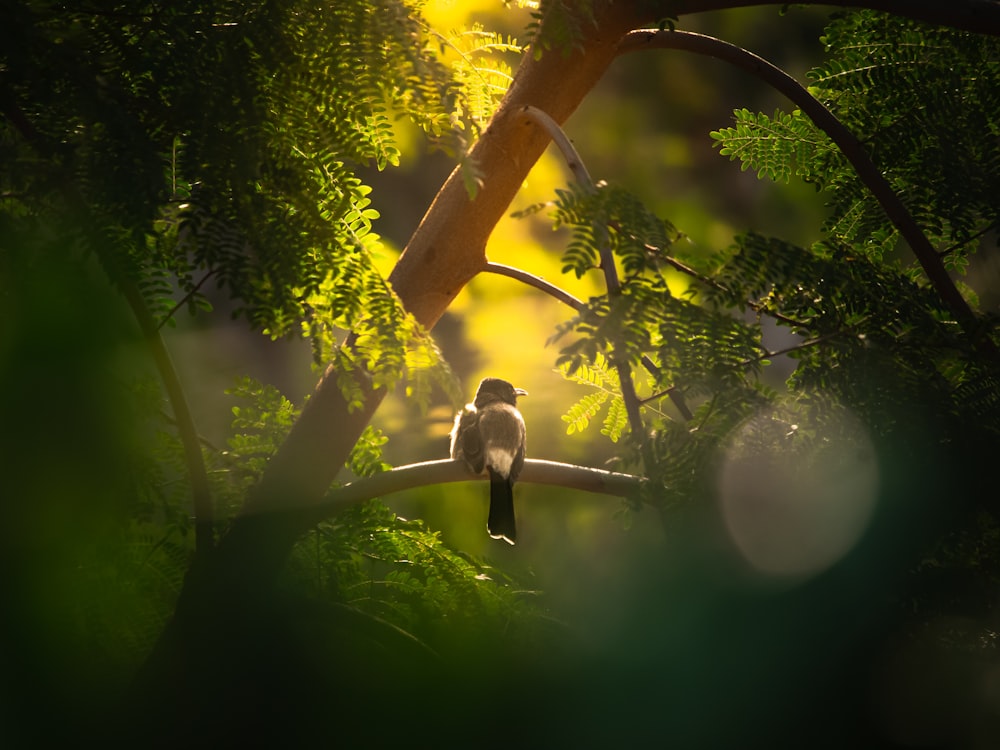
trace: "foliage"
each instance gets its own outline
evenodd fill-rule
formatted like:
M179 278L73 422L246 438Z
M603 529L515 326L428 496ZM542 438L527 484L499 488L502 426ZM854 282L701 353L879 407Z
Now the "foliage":
M533 591L524 591L516 582L496 568L448 548L423 522L401 519L375 499L349 509L321 525L298 545L291 566L292 573L308 583L313 594L325 601L339 602L365 619L390 625L395 631L448 660L457 659L471 644L493 643L497 653L537 647L536 640L550 629ZM461 657L483 659L488 651Z
M568 424L567 435L581 432L588 427L591 421L598 413L606 402L610 402L601 432L615 442L620 438L627 424L624 401L620 393L620 379L617 371L611 368L603 355L598 352L593 365L582 364L571 373L569 363L564 363L560 369L563 375L574 382L592 387L595 391L585 396L570 408L562 418Z
M598 368L601 356L640 367L644 356L651 361L649 387L663 389L678 385L696 395L715 384L739 385L745 381L745 371L755 369L760 351L759 334L726 312L710 310L692 300L675 298L670 292L665 272L673 268L672 246L681 236L670 223L658 218L625 190L603 186L589 194L576 188L559 192L554 213L555 225L568 225L573 233L564 256L564 270L580 276L600 270L602 252L609 248L623 271L619 290L589 300L578 315L563 325L556 335L557 339L572 332L578 337L564 348L560 357L570 375L586 363Z
M822 38L830 57L810 73L811 91L862 142L923 229L956 269L963 270L981 235L998 224L996 200L1000 159L997 136L1000 107L996 84L1000 69L997 38L930 26L870 11L837 15ZM832 212L825 229L833 239L855 246L878 258L895 247L897 234L872 196L827 137L797 111L769 116L736 110L736 126L712 133L722 152L776 180L787 180L792 173L830 193Z
M817 174L819 155L834 150L834 146L799 109L789 113L776 112L773 117L762 113L755 113L744 108L734 111L735 127L720 129L709 134L720 143L720 154L728 156L733 160L740 160L744 170L752 166L757 170L759 178L766 176L773 180L787 182L793 174L807 181L815 181L825 176L825 172Z
M455 79L466 93L466 99L456 113L458 117L468 122L477 134L490 120L512 80L512 70L499 54L508 53L519 54L523 51L515 38L483 29L482 24L475 24L469 29L460 29L444 40L456 53L458 58L453 67Z
M82 500L98 498L96 475L127 500L95 544L75 546L52 564L67 595L66 629L89 669L106 661L125 678L170 617L192 557L189 454L148 375L108 386L114 346L102 340L100 362L78 341L80 310L96 315L87 294L61 299L93 259L127 300L150 340L184 308L204 322L220 298L257 333L308 338L317 366L332 362L350 407L363 404L355 372L366 371L377 388L405 382L407 396L423 403L436 384L454 395L454 379L434 341L405 313L373 261L382 250L375 193L360 177L367 165L383 171L401 162L392 118L407 117L462 164L472 196L482 175L460 154L487 124L512 73L500 56L520 52L515 40L474 27L446 39L430 31L412 2L183 2L166 5L106 2L71 8L37 1L5 6L0 13L0 236L5 308L16 332L0 349L29 374L4 379L5 395L45 391L42 421L21 405L10 455L24 460L27 446L106 460L67 462ZM885 479L895 498L912 488L899 475L928 478L941 463L940 485L961 480L975 522L941 539L913 573L941 570L995 583L997 522L979 477L1000 431L995 321L979 314L976 336L963 332L897 241L896 230L831 141L799 112L765 115L740 109L734 126L711 134L721 153L774 180L805 179L830 196L831 219L808 247L748 231L720 252L702 253L626 189L604 183L558 191L552 219L571 235L562 260L565 274L602 277L607 286L555 332L562 374L588 390L564 416L569 434L581 433L604 412L600 431L616 445L616 467L645 474L644 497L668 527L686 511L704 511L718 494L715 469L727 459L794 464L793 479L822 465L833 474L849 474L845 456L868 458L855 417L878 452L906 466ZM862 12L835 17L824 38L830 58L811 73L812 91L858 137L953 269L959 272L997 224L1000 102L996 40ZM342 648L365 644L388 654L411 648L432 660L510 669L508 657L546 653L567 634L514 578L445 545L438 533L373 501L344 511L300 540L282 581L335 620L355 623ZM226 448L200 443L221 532L287 436L300 411L277 388L241 377L228 393L238 400ZM528 29L535 54L578 47L595 6L554 1L540 3L546 30ZM653 633L663 620L655 610L649 620L608 627L630 643L656 646L653 670L638 646L625 672L641 691L686 633ZM384 472L386 435L369 426L346 462L355 477ZM99 406L112 403L98 383L119 396L137 429L103 453L96 449L115 428ZM651 566L628 585L651 586L650 602L678 586L657 588L660 569ZM768 365L780 355L795 361L784 383L768 378ZM776 351L764 332L773 323L790 335ZM60 503L75 488L45 475ZM943 601L925 594L908 602L929 612ZM678 296L667 282L679 273L691 286ZM34 319L52 298L53 308L36 331ZM727 601L721 620L749 605ZM316 641L330 643L343 633L331 628ZM237 623L255 638L257 622ZM272 623L298 614L279 609ZM28 278L27 293L10 280ZM337 343L349 329L352 346Z
M556 335L576 334L560 355L565 376L600 389L576 404L564 418L574 432L584 428L608 398L605 359L645 367L648 374L636 377L648 433L631 436L631 444L646 442L646 474L660 474L661 498L698 497L705 488L693 481L734 426L769 402L810 400L822 393L863 414L877 435L896 434L911 403L921 403L939 421L975 413L984 430L996 431L996 421L984 420L995 400L989 364L974 352L923 277L916 262L885 261L896 240L895 230L832 141L799 111L769 115L737 109L735 126L711 133L722 153L772 179L786 181L794 174L832 194L832 213L823 238L808 249L753 233L740 236L731 248L714 255L685 252L671 223L656 218L623 190L602 185L593 193L577 187L559 191L552 220L573 230L564 255L564 271L580 276L601 269L603 253L610 250L622 272L621 288L591 299ZM985 229L996 226L995 176L996 70L995 39L921 25L870 12L835 16L824 39L831 59L811 73L815 93L865 142L929 235L957 265ZM772 354L762 344L761 322L770 319L789 329L797 341L787 353L799 360L782 396L757 382ZM655 407L668 392L700 404L689 423ZM694 283L682 299L671 296L663 269L680 270Z
M135 285L158 325L173 324L180 302L194 313L209 310L206 283L221 288L232 298L233 311L270 336L303 335L311 338L317 363L329 361L338 331L354 329L364 342L355 355L358 364L372 367L378 384L395 382L406 367L408 342L426 338L407 317L373 265L382 241L371 229L379 213L371 206L371 189L357 176L359 167L373 162L380 170L399 163L391 117L408 116L442 147L459 146L451 123L488 115L488 104L467 70L456 78L441 59L435 40L410 4L389 0L376 3L193 3L66 9L40 3L21 4L4 11L4 85L5 211L20 220L52 213L69 200L75 211L86 211L84 242L119 284ZM476 37L469 54L512 48L512 42ZM504 70L484 62L476 68L480 75ZM492 82L489 95L494 100L500 83Z
M81 366L60 336L72 335L83 352L93 344L68 323L99 318L93 305L53 304L44 325L31 325L18 311L32 311L11 294L18 284L38 301L61 293L57 278L87 289L96 266L123 295L151 342L186 309L200 326L214 322L216 304L260 334L308 338L317 366L334 361L342 376L363 367L377 387L404 383L408 398L425 405L434 386L455 397L457 386L433 339L406 314L373 262L386 249L374 228L379 216L364 169L390 170L401 161L394 120L407 117L425 134L428 144L461 160L468 141L479 133L511 77L502 55L519 52L514 40L475 29L458 38L458 61L420 16L420 2L236 2L57 4L27 1L0 8L0 216L5 314L17 336L35 336L70 360L58 366L48 354L36 364L72 382ZM156 641L173 608L193 555L190 455L178 432L177 402L165 406L162 387L144 371L134 380L131 360L100 365L104 383L119 387L113 420L139 402L132 417L142 437L117 454L102 476L108 485L128 484L120 518L93 543L65 551L66 641L93 656L86 662L121 684ZM529 623L534 612L500 575L447 549L417 522L402 522L384 508L370 507L324 533L344 549L311 562L346 573L351 554L399 568L396 588L377 590L366 605L373 613L398 601L402 587L442 612L478 596L497 620ZM223 533L300 412L274 387L241 377L228 394L236 399L232 434L223 449L200 440L219 534ZM347 464L359 477L387 469L381 453L387 437L371 426L362 434ZM102 435L92 418L80 434L43 422L80 448ZM38 515L52 525L47 504L71 502L46 496ZM6 375L11 341L0 343ZM337 344L347 330L352 331L353 347ZM448 576L434 573L447 560L453 565ZM73 398L85 405L93 394Z
M66 616L70 626L66 628L74 646L87 656L87 668L100 675L112 674L118 680L127 679L150 651L175 606L192 553L191 541L174 528L151 522L133 522L113 536L93 545L82 554L72 575L66 582L68 592Z
M564 0L542 0L532 5L532 21L528 26L528 40L537 59L547 50L558 50L565 56L571 51L580 47L584 25L596 25L597 21L594 12L592 0L585 0L581 2L571 3ZM545 18L544 34L541 21Z

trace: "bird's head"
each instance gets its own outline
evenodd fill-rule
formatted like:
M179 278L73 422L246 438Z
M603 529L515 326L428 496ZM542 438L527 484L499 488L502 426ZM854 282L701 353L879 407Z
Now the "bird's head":
M492 402L501 401L512 405L516 405L517 396L525 396L529 394L524 389L516 388L509 382L498 378L486 378L481 381L476 394L474 402L477 408Z

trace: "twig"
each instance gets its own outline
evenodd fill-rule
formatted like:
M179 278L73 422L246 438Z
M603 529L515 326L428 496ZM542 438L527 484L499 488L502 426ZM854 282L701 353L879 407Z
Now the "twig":
M157 326L158 331L175 315L177 311L190 301L193 296L197 293L207 280L215 274L214 270L210 270L185 296L172 307L159 323Z
M524 114L543 127L554 143L562 153L564 160L578 182L589 190L595 190L595 184L579 154L566 134L556 121L544 111L532 105L528 105L523 108Z
M483 271L512 278L537 289L551 296L578 311L586 307L585 303L564 290L540 277L518 268L492 262L487 262Z
M757 357L746 360L741 364L747 366L763 360L787 354L822 344L829 340L845 335L848 331L841 330L812 338L784 348L772 351L765 350L763 354Z
M991 222L964 241L957 242L943 250L939 251L939 256L943 258L946 257L963 246L981 238L989 232L997 228L996 222Z

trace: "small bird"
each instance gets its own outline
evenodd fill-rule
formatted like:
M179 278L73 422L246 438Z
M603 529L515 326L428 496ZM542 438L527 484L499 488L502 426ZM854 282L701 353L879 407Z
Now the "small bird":
M450 452L453 459L463 460L476 475L488 471L490 479L490 503L487 528L491 537L504 540L513 545L516 541L516 529L513 500L513 485L524 463L526 434L524 421L516 406L516 397L528 395L526 391L498 378L486 378L480 383L473 402L468 404L456 416L452 431Z

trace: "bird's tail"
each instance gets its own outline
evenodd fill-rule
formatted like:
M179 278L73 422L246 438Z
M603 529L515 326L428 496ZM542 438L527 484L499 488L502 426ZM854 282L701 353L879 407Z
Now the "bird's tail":
M516 541L516 529L513 499L513 483L508 477L504 477L490 468L490 502L487 528L490 535L494 538L501 538L513 545Z

